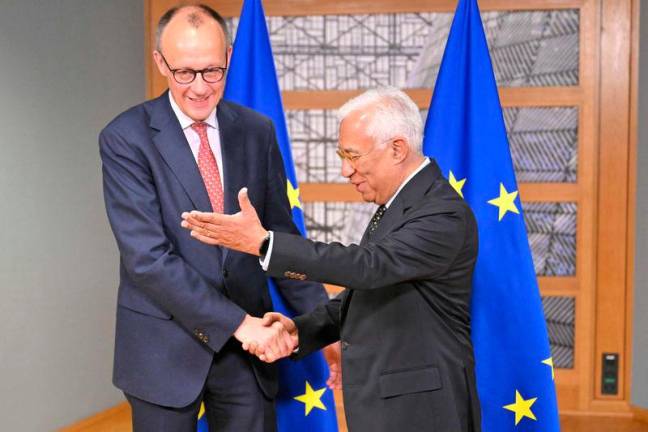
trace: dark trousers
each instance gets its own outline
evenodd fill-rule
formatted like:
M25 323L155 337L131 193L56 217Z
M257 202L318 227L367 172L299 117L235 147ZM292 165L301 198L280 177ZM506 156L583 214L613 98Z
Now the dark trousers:
M197 399L187 407L179 408L163 407L126 394L126 397L132 408L132 418L133 432L196 432L197 418L200 408L201 402L205 402L205 412L210 432L276 432L276 423L274 401L266 398L260 390L246 353L242 351L238 344L228 343L221 351L215 355L203 390Z

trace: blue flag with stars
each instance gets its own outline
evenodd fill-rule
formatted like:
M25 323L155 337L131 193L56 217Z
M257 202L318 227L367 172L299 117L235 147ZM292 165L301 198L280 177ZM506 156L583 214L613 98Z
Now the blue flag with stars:
M476 0L459 0L437 79L426 123L423 149L425 154L434 157L456 191L469 203L477 218L479 235L479 253L474 273L471 311L478 391L482 409L482 428L484 432L529 431L559 432L559 422L552 360L542 305L531 255L499 98L486 40Z
M300 232L305 236L305 227L290 145L271 47L261 0L245 0L243 5L227 79L224 98L248 107L262 113L271 118L274 124L278 143L283 160L287 181L286 190L292 210L293 219ZM297 362L290 360L280 360L279 365L280 384L276 403L278 432L296 431L337 432L337 423L333 393L326 385L329 374L327 365L322 354L317 352ZM294 316L283 300L272 280L268 278L268 283L274 310L290 316Z

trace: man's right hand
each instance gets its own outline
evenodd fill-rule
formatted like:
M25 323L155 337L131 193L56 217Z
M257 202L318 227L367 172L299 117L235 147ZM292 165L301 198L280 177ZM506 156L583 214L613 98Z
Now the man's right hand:
M293 349L288 355L292 354L293 350L297 348L299 343L298 332L297 328L293 320L286 316L280 313L274 312L269 312L264 315L262 321L263 325L270 326L276 326L280 325L288 334L290 338ZM267 361L260 355L261 360Z
M257 355L262 361L273 362L281 358L289 356L294 350L296 346L293 337L280 321L271 321L267 323L265 317L262 319L246 315L242 323L234 333L233 336L242 343L242 348L254 355Z
M280 313L276 312L266 312L262 320L263 325L268 326L278 322L282 324L283 328L289 333L294 343L294 345L298 345L298 333L297 328L293 320L286 316Z

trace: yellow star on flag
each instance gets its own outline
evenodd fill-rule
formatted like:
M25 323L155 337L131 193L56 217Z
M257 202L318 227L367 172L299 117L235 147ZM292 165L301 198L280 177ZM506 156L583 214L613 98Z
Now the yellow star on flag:
M510 211L519 215L519 211L515 204L515 199L518 195L518 191L507 192L503 184L500 182L500 193L499 197L489 200L488 203L495 206L499 208L499 221L501 221L505 214Z
M290 180L287 180L287 194L288 196L291 209L296 207L302 209L301 204L299 196L299 188L294 188L291 183Z
M305 415L307 416L313 408L318 408L326 411L326 406L322 403L321 398L323 394L326 390L326 387L318 390L314 391L308 381L306 381L306 390L305 394L295 397L294 399L305 404Z
M527 417L533 420L537 420L535 416L531 410L531 406L536 402L537 398L538 397L525 400L516 389L516 399L515 403L503 406L503 408L515 413L515 425L517 426L520 421L525 417Z
M461 197L463 198L463 196L462 189L466 181L466 178L459 180L456 179L452 171L449 171L449 179L448 179L450 184Z
M550 357L542 361L542 363L551 367L552 380L556 379L555 378L554 364L553 363L552 357Z

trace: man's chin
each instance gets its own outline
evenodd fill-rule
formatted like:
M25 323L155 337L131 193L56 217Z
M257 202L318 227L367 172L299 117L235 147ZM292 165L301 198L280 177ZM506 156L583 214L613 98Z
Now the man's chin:
M214 110L215 106L214 104L207 104L195 103L191 102L186 105L186 114L191 118L196 121L202 121L206 119L211 113Z
M368 192L360 192L362 197L362 199L364 202L371 203L375 202L376 197L374 193Z

